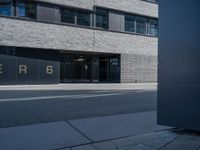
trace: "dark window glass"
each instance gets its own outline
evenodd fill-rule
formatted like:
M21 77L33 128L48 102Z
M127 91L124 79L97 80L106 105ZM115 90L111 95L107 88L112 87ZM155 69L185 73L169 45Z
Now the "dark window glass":
M135 32L135 16L131 15L125 15L125 31L131 32Z
M61 22L62 22L68 23L75 24L75 11L69 9L61 8L60 12L61 10Z
M110 80L109 78L110 82L112 82L116 83L120 82L120 66L119 62L120 62L119 58L115 57L111 58L110 57L109 72L109 76Z
M11 16L11 12L12 8L11 3L12 5L11 1L5 0L3 0L3 3L1 0L0 3L0 14L2 15L6 15ZM5 1L6 2L4 2L4 1Z
M36 4L34 2L30 2L26 1L28 2L19 1L17 5L18 7L18 16L20 17L24 17L34 19L36 19Z
M89 12L79 11L77 13L77 24L79 25L86 26L90 26L90 13Z
M158 20L156 19L149 19L148 22L148 34L152 35L156 35L154 36L158 35Z
M108 29L108 11L101 9L96 9L96 27L103 28L104 29Z
M139 33L146 34L146 33L147 19L143 17L136 17L136 32Z
M0 54L9 55L15 55L16 54L15 49L16 48L10 47L0 47Z

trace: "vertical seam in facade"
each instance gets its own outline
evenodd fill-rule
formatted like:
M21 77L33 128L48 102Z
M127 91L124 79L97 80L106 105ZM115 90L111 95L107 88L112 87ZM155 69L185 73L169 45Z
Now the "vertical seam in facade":
M95 49L95 30L93 30L93 52L97 51ZM96 5L96 0L93 0L93 8L94 10L94 6ZM94 21L94 26L96 22L97 21ZM94 17L94 16L93 15L93 17ZM96 20L96 17L95 18Z

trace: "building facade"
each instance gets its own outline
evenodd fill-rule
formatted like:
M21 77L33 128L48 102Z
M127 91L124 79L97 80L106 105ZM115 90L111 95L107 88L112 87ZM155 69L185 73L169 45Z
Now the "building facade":
M62 83L122 83L157 82L157 50L158 40L157 36L158 32L158 6L156 0L64 0L0 0L0 84L39 84Z

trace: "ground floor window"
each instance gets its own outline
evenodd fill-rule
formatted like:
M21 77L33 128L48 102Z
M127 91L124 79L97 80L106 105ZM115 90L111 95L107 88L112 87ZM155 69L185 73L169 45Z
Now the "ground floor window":
M120 54L113 54L91 53L81 53L73 51L74 52L65 52L57 50L53 50L30 48L10 47L0 46L0 85L5 84L47 84L68 83L120 83Z
M60 72L61 82L65 83L66 82L88 83L91 82L106 82L104 83L111 82L120 82L120 56L118 55L102 55L82 54L71 54L61 53L60 56Z

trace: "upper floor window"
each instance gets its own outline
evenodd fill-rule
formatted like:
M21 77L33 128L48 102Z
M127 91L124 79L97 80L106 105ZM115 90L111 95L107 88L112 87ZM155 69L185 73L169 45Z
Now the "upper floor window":
M156 35L154 36L158 35L158 20L156 19L149 19L148 22L148 34L152 35Z
M90 21L91 23L90 19L91 21L91 16L90 12L80 11L78 11L77 14L77 25L88 26L90 26Z
M86 26L90 26L91 24L91 13L86 11L78 10L74 10L66 8L61 8L60 10L61 18L61 22L73 24L78 25Z
M42 2L35 2L35 0L0 0L0 15L3 15L21 17L33 19L37 19L37 15L39 20L44 20L61 22L90 27L94 27L104 29L109 29L115 31L122 31L133 32L142 34L146 34L156 36L158 35L158 19L153 19L155 18L145 16L128 13L115 11L109 9L98 7L96 9L95 16L91 10L75 9L65 7L51 4L45 7L40 4L47 4ZM57 10L60 9L60 12Z
M108 11L105 11L107 10L97 8L96 11L96 27L103 28L104 29L108 29Z
M135 16L133 15L125 15L125 31L131 32L135 32L136 28L135 30L136 26L135 24L136 24Z
M12 4L11 0L1 0L0 3L0 14L2 15L6 15L11 16L12 12Z
M75 24L75 11L74 11L70 9L61 8L60 12L61 10L61 22L62 22L68 23Z
M24 17L34 19L36 19L36 4L33 2L24 0L20 0L17 4L18 8L18 16L20 17Z
M146 34L147 32L146 33L147 27L147 19L144 17L138 17L140 16L136 17L136 32L139 33Z

